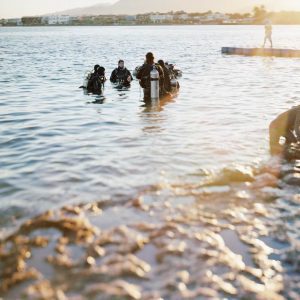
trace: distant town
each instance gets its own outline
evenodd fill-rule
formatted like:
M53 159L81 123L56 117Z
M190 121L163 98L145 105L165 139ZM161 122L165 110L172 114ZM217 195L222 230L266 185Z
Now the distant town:
M239 14L241 13L227 13L227 14L209 11L201 13L187 13L183 11L164 13L152 13L133 15L109 15L87 16L52 15L44 16L28 16L20 18L8 19L0 19L0 26L81 26L96 25L100 26L111 25L119 26L124 25L196 25L204 24L211 25L215 24L218 25L244 25L260 24L264 23L266 19L272 20L273 24L300 24L300 12L268 12L263 5L259 7L255 7L251 13Z

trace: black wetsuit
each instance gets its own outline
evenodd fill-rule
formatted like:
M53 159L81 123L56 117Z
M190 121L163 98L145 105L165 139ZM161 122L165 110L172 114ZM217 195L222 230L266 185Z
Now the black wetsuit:
M269 129L270 137L270 149L272 154L276 154L276 148L278 148L279 142L281 137L284 137L286 140L285 144L288 145L294 143L298 141L300 137L299 124L300 126L300 106L297 106L279 115L275 120L271 122Z
M106 80L105 75L105 68L103 67L99 67L96 71L92 73L88 82L87 89L89 93L97 94L101 94L102 92L102 88Z
M145 63L143 66L138 69L136 77L140 80L140 83L141 87L145 89L145 93L149 92L150 90L151 83L150 78L150 74L153 69L153 65L151 64ZM160 91L162 93L164 89L164 74L163 70L159 64L155 64L155 67L159 73Z
M165 66L161 66L163 70L164 74L164 88L166 92L171 92L172 88L171 83L171 73L169 69Z
M123 68L117 67L112 73L110 79L111 82L115 83L119 83L125 85L130 85L130 83L133 79L133 78L130 72L127 68ZM128 82L128 78L129 76L131 80L129 81Z

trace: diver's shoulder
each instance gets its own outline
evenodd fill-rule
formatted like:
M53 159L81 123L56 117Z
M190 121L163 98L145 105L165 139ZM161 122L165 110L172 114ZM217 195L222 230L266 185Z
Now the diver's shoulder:
M147 68L147 64L145 64L141 65L138 69L138 70L142 70L146 68Z

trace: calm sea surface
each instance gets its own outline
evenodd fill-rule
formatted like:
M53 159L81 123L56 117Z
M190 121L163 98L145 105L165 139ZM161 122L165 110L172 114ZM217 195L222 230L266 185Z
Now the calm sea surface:
M256 165L268 160L268 124L278 113L299 103L300 91L299 81L300 59L224 56L220 52L221 46L261 46L263 39L263 28L254 26L164 26L160 27L74 27L32 28L0 28L0 199L1 227L12 226L11 217L28 218L37 213L66 204L134 196L140 189L164 182L198 182L207 172L216 171L231 165ZM97 63L105 66L108 78L120 58L125 59L127 68L131 70L143 63L144 56L147 51L153 51L157 59L162 58L177 65L183 72L180 94L171 101L148 105L143 102L142 92L136 80L127 91L118 91L110 83L106 83L103 97L85 95L79 87L82 83L84 73L89 70ZM276 47L300 48L300 26L274 26L274 43Z

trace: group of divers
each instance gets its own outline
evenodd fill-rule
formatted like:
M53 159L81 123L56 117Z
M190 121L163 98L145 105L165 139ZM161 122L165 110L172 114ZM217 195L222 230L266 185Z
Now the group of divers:
M166 96L172 97L179 89L178 77L182 75L181 71L174 68L174 65L166 63L160 59L156 64L153 53L150 52L146 54L145 64L135 69L135 75L144 91L144 99L159 99ZM269 126L269 133L270 149L271 155L278 155L288 160L300 160L300 105L284 112L274 119ZM98 94L102 93L104 84L106 80L105 73L105 68L95 64L94 71L89 73L86 78L82 88L86 89L88 93ZM110 81L120 87L130 87L133 77L131 73L125 66L124 60L119 60L117 68L112 73L110 77Z
M140 86L144 91L144 95L145 99L158 99L162 97L175 95L179 88L178 78L182 75L181 71L175 68L173 64L166 63L162 60L160 60L156 63L153 53L149 51L146 55L145 63L141 66L136 68L133 74L139 81ZM105 74L105 68L97 64L94 66L94 70L86 75L84 81L82 88L83 88L89 93L98 95L102 94L105 82L107 81ZM110 81L119 88L129 88L134 78L131 73L125 66L125 62L122 59L118 61L118 67L111 72Z

